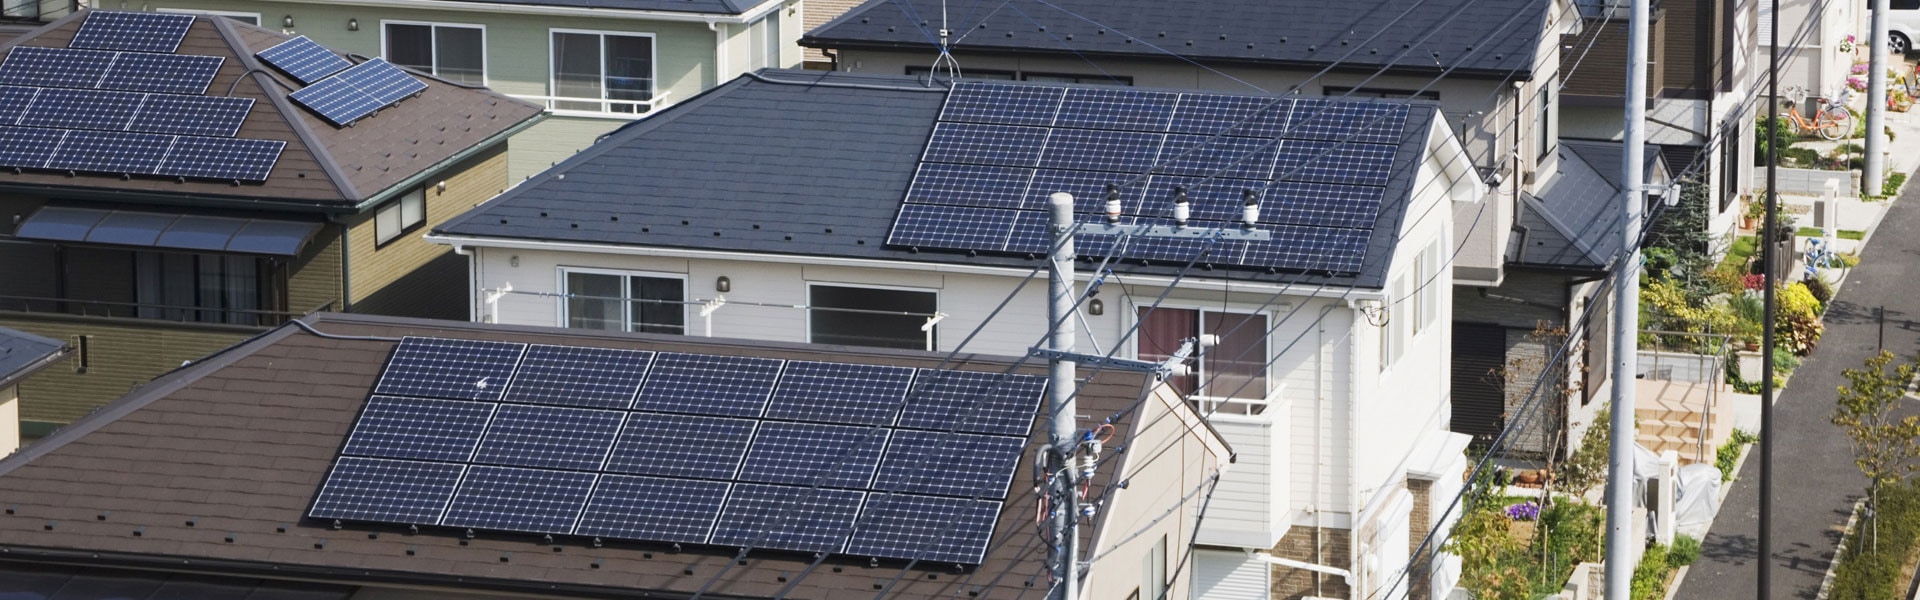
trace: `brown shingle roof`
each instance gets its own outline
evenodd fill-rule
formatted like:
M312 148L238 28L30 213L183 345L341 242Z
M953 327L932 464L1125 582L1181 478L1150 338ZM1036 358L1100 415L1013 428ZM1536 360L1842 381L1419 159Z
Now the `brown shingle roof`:
M802 578L811 561L796 556L756 553L731 568L731 549L688 549L682 553L657 544L610 542L598 549L581 539L561 539L551 546L534 536L484 535L466 542L448 532L424 530L412 536L395 529L336 529L302 519L395 344L385 340L332 338L310 334L290 324L165 376L0 463L0 559L173 568L184 563L236 574L271 577L321 577L344 584L381 582L642 597L680 597L697 590L724 568L708 597L772 597L792 583L791 598L829 598L871 593L904 572L899 565L872 566L832 556ZM313 327L332 335L393 337L413 335L923 366L938 365L940 354L661 336L599 334L566 330L340 315L311 316ZM1039 597L1047 587L1034 521L1036 497L1026 484L1033 450L1045 440L1045 426L1037 426L1021 463L985 563L968 573L930 565L903 574L889 598ZM1149 380L1140 375L1105 372L1095 377L1080 396L1082 425L1131 409ZM955 368L1000 371L1006 360L963 355ZM1116 447L1130 438L1132 413L1117 420ZM1113 477L1111 460L1095 480L1096 495Z
M389 107L349 127L336 128L287 98L302 85L260 62L253 54L292 37L223 18L199 16L193 24L175 54L215 56L226 58L204 95L252 98L257 102L235 137L286 141L285 149L265 182L236 185L230 182L136 177L128 179L102 174L67 175L42 171L0 172L0 187L95 199L115 198L115 192L129 192L157 201L241 200L252 206L347 209L375 197L412 176L431 169L477 145L490 144L541 115L539 106L482 88L471 88L415 73L429 87L418 96ZM16 46L66 47L91 11L83 10L0 46L6 53Z

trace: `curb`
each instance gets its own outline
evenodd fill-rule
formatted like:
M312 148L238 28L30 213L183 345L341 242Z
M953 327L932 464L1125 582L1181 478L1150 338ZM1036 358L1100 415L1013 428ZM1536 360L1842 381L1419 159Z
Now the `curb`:
M1864 498L1855 502L1841 539L1835 550L1835 559L1829 563L1816 596L1814 600L1828 600L1831 586L1836 576L1836 569L1842 552L1848 542L1853 536L1866 500Z

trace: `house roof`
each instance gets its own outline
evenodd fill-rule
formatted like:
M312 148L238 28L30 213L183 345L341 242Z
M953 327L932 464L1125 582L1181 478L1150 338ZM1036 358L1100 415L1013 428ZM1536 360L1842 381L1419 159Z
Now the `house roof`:
M303 85L264 63L253 54L285 41L292 36L223 18L198 16L174 53L224 58L203 96L228 96L255 100L235 138L284 141L286 145L265 181L245 183L205 179L181 179L29 170L0 172L0 189L85 200L233 206L254 209L350 211L364 203L398 191L396 186L481 148L498 144L510 133L531 124L543 112L539 106L481 88L472 88L413 72L427 86L424 91L343 128L334 126L288 98ZM0 44L0 51L9 56L19 47L67 47L93 10L81 10L25 36Z
M435 230L442 236L654 247L1027 268L1039 263L1040 256L918 250L886 244L949 91L945 84L928 85L909 77L828 72L771 70L738 79L608 135L597 144ZM1436 110L1428 103L1406 101L1410 108L1404 135L1394 156L1384 195L1359 272L1352 275L1194 269L1190 276L1381 287L1418 170L1412 166L1425 154ZM1178 267L1126 265L1133 272L1173 273Z
M1406 72L1437 72L1454 67L1453 74L1530 78L1537 48L1550 27L1546 20L1552 2L1537 0L1484 0L1467 3L1409 3L1380 0L1329 2L1310 0L1227 0L1200 4L1146 0L1054 0L1033 5L944 9L939 0L869 0L864 5L806 34L799 42L804 46L925 51L930 63L941 14L958 18L947 27L955 33L949 47L956 52L1044 53L1097 58L1104 56L1212 63L1246 63L1266 66L1316 68L1334 63L1365 70L1388 66Z
M68 345L64 342L0 326L0 388L5 388L46 366L58 361L66 356Z
M337 526L303 518L402 335L929 367L943 365L936 353L478 324L322 313L279 328L168 374L0 462L0 560L176 570L182 565L237 576L323 580L339 584L402 584L586 596L686 597L713 579L708 597L771 597L790 587L793 598L846 598L892 585L889 598L1017 597L1039 595L1047 586L1034 523L1037 502L1029 486L1015 482L1003 507L986 560L970 572L932 565L903 572L900 566L830 557L815 566L811 556L756 552L734 565L735 549L584 539L483 533L469 539L450 530ZM1136 403L1151 382L1144 374L1096 373L1078 395L1082 418L1117 417L1113 447L1123 447L1133 434ZM962 354L945 368L1003 372L1012 360ZM1035 426L1015 478L1031 473L1032 451L1045 443L1047 427ZM1093 482L1096 494L1105 493L1120 461L1106 461Z
M1585 269L1605 269L1620 251L1619 218L1622 195L1621 146L1619 142L1560 140L1558 171L1551 174L1539 193L1523 195L1516 223L1525 233L1513 237L1511 243L1517 246L1509 255L1515 264ZM1645 174L1664 172L1665 164L1659 148L1649 145L1645 151Z
M704 14L722 14L737 15L769 3L783 0L450 0L457 4L512 5L643 11L678 12Z

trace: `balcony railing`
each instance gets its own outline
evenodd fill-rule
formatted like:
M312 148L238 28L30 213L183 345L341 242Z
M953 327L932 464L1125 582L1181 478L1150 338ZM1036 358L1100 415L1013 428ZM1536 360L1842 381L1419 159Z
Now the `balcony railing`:
M646 117L653 111L661 107L665 99L670 95L670 91L663 91L646 100L598 99L590 98L555 96L527 95L514 94L513 97L540 103L550 112L557 115L637 120ZM598 105L597 109L583 109L578 107Z
M11 295L0 295L0 311L99 317L209 325L229 325L247 327L271 327L308 314L333 309L334 302L329 301L302 312L253 309L218 308L150 303Z

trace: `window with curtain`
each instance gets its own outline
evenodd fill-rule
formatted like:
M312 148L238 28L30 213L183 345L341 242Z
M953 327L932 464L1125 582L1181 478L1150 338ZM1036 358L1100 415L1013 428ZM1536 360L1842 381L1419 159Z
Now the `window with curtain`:
M137 252L135 256L135 301L140 305L135 313L142 318L241 325L259 325L267 323L256 311L263 310L262 259L252 256L232 255Z
M425 199L424 188L416 188L376 210L375 223L376 246L382 246L423 225L425 217Z
M1152 310L1143 307L1137 311L1141 324L1138 334L1137 356L1142 360L1160 361L1170 358L1188 338L1197 338L1203 333L1217 337L1217 344L1199 349L1189 364L1192 374L1168 378L1169 385L1184 395L1258 402L1264 401L1269 391L1267 364L1269 359L1268 338L1269 323L1265 314L1160 307Z
M631 274L567 271L564 275L566 299L567 327L576 328L684 335L686 325L685 282L682 278Z
M653 98L654 74L653 37L645 35L556 31L552 35L553 96L584 100L555 102L555 109L620 113L644 113L650 109L645 105L607 101L647 101Z
M484 53L484 27L469 25L388 23L383 26L387 60L395 64L417 69L451 81L475 85L485 84Z

